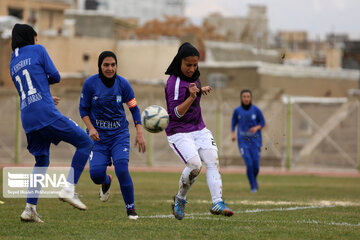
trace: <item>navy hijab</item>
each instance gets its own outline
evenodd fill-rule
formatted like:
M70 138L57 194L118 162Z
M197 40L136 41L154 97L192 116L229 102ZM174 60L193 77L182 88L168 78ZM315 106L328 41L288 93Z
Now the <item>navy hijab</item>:
M110 87L109 88L113 86L116 78L116 70L114 76L110 78L107 78L103 73L101 69L102 62L103 62L106 57L111 57L115 59L116 66L117 64L117 60L116 56L113 52L109 51L103 51L99 56L98 61L98 65L99 77L106 87Z
M189 43L185 42L179 47L177 55L174 58L168 68L165 74L170 75L174 75L181 78L181 79L189 82L193 82L197 80L199 78L200 74L199 69L197 68L193 75L190 77L185 76L182 72L181 70L181 66L182 60L183 59L190 56L196 56L200 57L200 55L197 49Z
M20 48L28 45L32 45L35 44L34 39L35 36L37 36L37 34L35 30L30 26L26 24L15 24L12 30L12 40L11 45L13 52L16 48Z
M252 105L252 101L249 101L251 102L247 105L244 104L242 100L242 95L245 93L250 93L251 99L252 97L252 92L250 90L246 89L242 90L240 94L241 104L242 108L246 110L249 110Z

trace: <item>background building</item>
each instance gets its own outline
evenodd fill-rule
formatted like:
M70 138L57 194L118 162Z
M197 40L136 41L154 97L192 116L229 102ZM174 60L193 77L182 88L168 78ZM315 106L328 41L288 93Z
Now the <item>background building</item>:
M8 0L0 0L0 15L6 16L7 15L16 17L24 22L29 24L33 26L39 32L52 30L53 31L61 31L63 26L65 17L64 12L66 9L70 9L73 5L73 0L24 0L20 1Z
M217 13L212 14L204 19L203 22L204 25L209 28L214 28L214 32L219 35L223 36L224 40L227 41L243 42L259 48L268 48L268 42L267 40L268 36L268 27L267 10L266 6L260 5L249 5L247 16L243 17L223 17L221 14Z
M81 0L77 0L77 8L81 10L99 10L108 11L114 14L118 18L137 18L140 24L141 25L149 20L158 19L163 20L164 15L173 16L184 16L185 0L151 0L153 1L145 0Z

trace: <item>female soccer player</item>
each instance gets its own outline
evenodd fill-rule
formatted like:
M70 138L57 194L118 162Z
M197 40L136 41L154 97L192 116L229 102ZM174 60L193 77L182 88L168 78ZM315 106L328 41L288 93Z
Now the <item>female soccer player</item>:
M232 141L236 141L235 131L235 127L238 126L237 136L238 142L238 146L241 154L245 162L247 170L247 175L250 185L252 194L253 193L257 192L258 189L257 176L259 172L260 164L259 165L260 157L260 149L262 145L262 140L261 129L265 127L265 120L261 111L258 107L252 104L252 94L250 90L245 89L241 91L240 97L241 99L241 106L234 109L231 126L232 136Z
M168 68L165 74L170 75L165 86L165 93L169 118L169 124L166 129L169 145L175 153L186 165L182 173L179 183L179 189L177 194L174 198L173 211L175 218L179 220L183 220L187 193L199 174L202 166L202 161L205 163L207 171L207 182L212 198L212 202L211 213L216 215L233 216L233 211L227 207L222 198L222 182L219 170L219 164L216 144L210 131L206 128L202 118L200 104L201 94L207 95L212 89L208 86L202 87L199 79L200 73L198 68L199 54L198 50L189 43L185 43L180 46L177 54Z
M62 189L59 194L60 199L69 203L75 207L82 210L88 209L79 199L75 192L75 187L85 166L92 148L93 144L91 140L83 130L74 122L60 113L54 105L58 103L59 99L51 96L49 85L60 82L60 76L57 70L44 47L41 45L35 44L37 40L37 34L31 26L24 24L16 24L12 31L12 48L13 52L10 63L10 73L13 81L18 91L20 98L21 119L27 138L29 151L35 158L36 162L32 173L45 174L46 170L49 165L49 150L51 143L57 145L61 140L69 143L76 147L76 151L73 157L71 165L72 167L69 182L68 186ZM28 194L26 207L21 216L22 221L42 222L36 209L39 194ZM29 188L29 193L39 191L39 188L33 189Z
M114 164L116 174L119 181L121 190L129 219L137 220L138 216L135 211L133 182L129 173L128 164L129 160L130 136L124 108L122 104L126 103L131 111L137 132L135 140L135 146L138 146L139 152L145 152L146 148L142 129L140 111L137 104L133 90L128 81L122 77L116 74L117 63L117 59L114 53L109 51L104 51L99 55L98 62L98 67L99 73L87 78L83 86L80 102L80 114L87 127L90 138L94 141L94 147L89 159L90 173L91 178L95 184L101 184L100 191L100 200L104 202L108 200L110 191L110 185L112 180L112 176L106 174L107 166Z

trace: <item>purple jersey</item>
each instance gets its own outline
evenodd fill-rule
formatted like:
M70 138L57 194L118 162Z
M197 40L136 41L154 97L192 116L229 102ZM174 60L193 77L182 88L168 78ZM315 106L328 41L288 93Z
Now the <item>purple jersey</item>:
M165 131L168 136L178 133L184 133L196 131L205 128L205 125L202 118L201 111L200 103L201 95L198 95L188 110L184 115L180 115L177 110L177 106L183 103L190 95L189 89L190 82L185 81L174 75L171 75L167 81L165 88L165 94L167 105L167 109L169 116L169 122L168 126ZM199 78L194 82L198 87L201 86Z

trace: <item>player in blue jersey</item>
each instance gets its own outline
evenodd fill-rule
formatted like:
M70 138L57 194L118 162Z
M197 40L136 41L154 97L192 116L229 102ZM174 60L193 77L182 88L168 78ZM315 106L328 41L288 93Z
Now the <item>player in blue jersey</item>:
M170 75L165 86L165 93L169 118L169 124L166 129L169 145L177 156L184 162L186 166L182 173L179 183L179 189L177 194L174 198L173 211L175 218L179 220L183 220L187 193L199 174L202 166L202 160L206 166L207 182L212 199L211 213L216 215L233 216L233 211L229 209L222 199L222 182L219 170L219 165L217 147L211 132L206 128L201 115L200 101L202 93L206 95L211 91L211 87L207 86L202 87L199 79L200 73L198 69L199 54L198 50L189 43L185 43L180 46L177 54L168 68L165 74Z
M79 179L91 151L93 144L91 140L83 130L74 122L60 113L54 105L60 100L52 97L49 85L60 82L60 75L45 49L42 45L35 44L37 40L37 34L31 26L24 24L16 24L12 31L12 48L13 52L10 63L10 74L19 94L20 98L21 119L27 138L29 152L34 156L36 161L33 173L38 173L45 174L46 169L49 165L49 150L51 143L57 145L61 140L69 143L76 147L76 151L73 157L67 186L62 189L59 194L59 199L69 203L75 207L82 210L88 209L79 199L75 191L75 186ZM42 222L36 210L36 207L39 195L35 194L28 195L27 202L24 212L21 215L21 220L25 221ZM29 193L35 190L32 188L29 188Z
M130 136L123 103L127 104L132 115L137 132L135 143L139 151L144 153L146 149L141 122L140 110L137 105L134 92L129 82L124 78L116 74L117 63L117 59L114 53L109 51L104 51L99 55L98 62L98 69L99 73L87 78L83 86L80 102L80 114L87 127L89 135L94 141L94 146L89 161L91 178L95 184L101 184L100 189L100 200L104 202L108 200L110 191L110 187L112 179L111 175L106 174L107 166L114 165L116 175L119 181L121 190L127 211L128 218L136 220L138 216L135 210L133 182L129 173L128 164L129 160Z
M263 115L260 109L256 106L252 104L252 94L250 90L245 89L241 91L240 97L241 99L241 106L234 109L231 126L232 136L232 141L236 140L235 128L238 127L237 131L237 135L238 145L240 152L245 162L247 170L247 175L250 185L252 194L253 193L257 192L258 188L257 177L259 172L260 166L260 152L262 144L262 140L261 129L265 127L265 120Z

